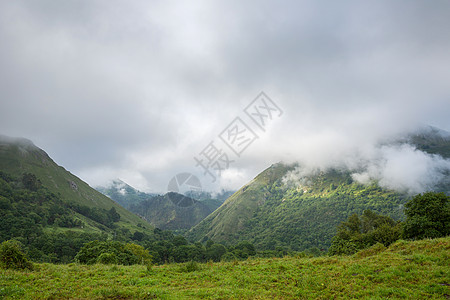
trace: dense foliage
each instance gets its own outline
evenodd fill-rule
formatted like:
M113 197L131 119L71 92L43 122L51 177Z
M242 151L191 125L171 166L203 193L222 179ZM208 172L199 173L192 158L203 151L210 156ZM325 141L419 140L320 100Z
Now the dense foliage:
M33 264L29 261L27 257L23 251L21 246L19 242L12 240L8 240L10 241L5 241L0 244L0 267L4 268L21 269L26 269L33 270Z
M450 197L443 193L439 193L427 192L429 193L420 194L415 197L405 205L405 211L406 219L404 223L403 237L409 239L417 239L443 237L450 235Z
M26 173L19 179L0 171L0 241L15 239L21 242L31 258L35 261L58 262L70 262L85 242L97 239L106 240L106 235L99 233L88 233L81 231L82 227L88 226L85 222L96 221L98 227L115 228L114 223L120 220L120 216L113 207L109 210L65 204L57 195L47 190L39 181L34 174Z
M349 217L347 221L341 223L338 228L336 236L332 240L331 246L328 252L331 255L346 255L353 254L360 250L367 248L378 243L382 244L386 247L388 246L400 238L401 232L401 224L390 217L379 215L369 210L365 210L361 216L354 214Z
M141 246L133 244L126 244L116 241L92 241L85 244L76 255L75 260L76 261L83 264L94 264L96 263L111 264L130 265L142 263L151 263L151 255Z

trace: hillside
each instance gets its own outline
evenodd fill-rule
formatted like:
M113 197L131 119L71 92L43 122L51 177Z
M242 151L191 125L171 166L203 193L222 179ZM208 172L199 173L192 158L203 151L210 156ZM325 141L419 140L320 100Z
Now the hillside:
M8 299L56 299L63 298L86 299L326 299L370 298L375 299L399 298L408 299L444 299L449 297L450 273L449 266L450 237L437 239L409 242L399 241L386 248L373 248L362 251L352 256L307 258L308 257L290 257L266 259L256 258L240 261L199 264L171 264L153 267L149 269L143 266L94 265L90 266L74 264L65 265L39 264L35 271L28 272L0 269L0 297Z
M45 152L37 147L30 140L0 136L0 193L2 204L0 211L3 223L0 227L0 238L5 239L16 237L22 238L25 244L37 243L33 236L44 239L51 239L56 236L65 244L73 243L80 246L81 241L111 237L129 238L134 232L138 231L149 234L153 234L153 228L138 216L128 211L109 198L100 193L53 161ZM18 230L20 226L27 228L33 228L33 234ZM35 245L36 251L40 251L45 247L41 244ZM36 252L36 257L42 258L45 254ZM71 256L76 249L74 247L67 256ZM65 255L61 253L58 259L62 259ZM64 237L58 235L63 233ZM12 230L17 227L17 231Z
M334 170L305 177L302 184L290 185L283 182L284 176L296 167L279 163L271 166L242 188L232 196L218 209L186 234L191 240L197 240L205 236L217 242L235 243L239 241L249 241L259 248L272 250L278 247L284 247L296 250L306 250L316 247L320 249L328 248L330 240L334 236L337 225L354 213L360 214L363 210L369 209L391 216L396 219L402 219L402 206L406 201L405 195L381 189L375 185L366 186L353 182L349 173Z
M329 246L338 224L354 213L360 214L367 209L392 217L397 220L403 220L403 206L408 199L408 195L378 187L376 182L366 185L353 181L350 171L330 169L324 172L314 172L303 175L301 166L278 163L268 168L234 194L219 208L204 220L188 232L186 236L193 241L202 240L205 236L215 241L233 244L240 241L249 241L260 249L274 249L282 247L294 250L304 250L315 248L326 250ZM449 149L450 139L431 129L419 134L409 136L407 140L418 142L417 147L448 158L448 153L444 150ZM439 187L441 191L449 191L450 187L447 176L447 181ZM289 176L294 169L296 180L288 180Z

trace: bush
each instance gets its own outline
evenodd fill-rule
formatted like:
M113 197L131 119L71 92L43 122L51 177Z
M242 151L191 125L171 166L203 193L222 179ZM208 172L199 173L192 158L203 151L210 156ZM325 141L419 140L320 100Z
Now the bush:
M100 254L97 259L97 263L106 264L117 264L118 260L117 261L117 256L113 253L109 253L105 252L105 253Z
M141 259L131 252L123 243L116 241L93 241L85 244L76 255L75 260L80 263L85 264L103 263L108 264L115 263L113 264L129 265L138 264Z
M405 205L405 211L406 219L403 228L403 237L407 239L419 239L444 237L450 234L450 197L442 193L427 192L427 193L417 195Z
M350 255L355 253L360 250L367 248L377 243L381 243L386 247L388 246L400 238L401 234L401 225L390 217L379 215L369 210L363 212L362 217L355 214L351 215L347 221L341 223L338 228L336 236L332 240L331 246L328 253L330 255Z
M333 237L331 246L329 249L328 253L330 256L337 255L351 255L357 252L358 248L354 241L345 239L338 236L334 236L336 237Z
M183 272L193 272L201 269L198 263L194 261L191 261L187 263L180 269Z
M12 240L8 240L3 242L0 246L0 266L4 268L19 269L26 269L33 270L33 265L28 259L22 250L20 243L16 241Z

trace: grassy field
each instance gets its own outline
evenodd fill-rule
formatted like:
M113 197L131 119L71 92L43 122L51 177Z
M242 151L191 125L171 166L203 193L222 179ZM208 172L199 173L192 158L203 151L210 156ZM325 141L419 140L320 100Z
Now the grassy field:
M379 299L394 298L417 299L450 299L450 237L413 242L398 241L386 249L382 246L375 246L351 256L310 258L289 257L272 259L251 259L244 261L198 264L193 263L156 266L151 267L139 266L96 265L92 266L73 264L66 265L36 264L36 271L0 270L0 298L14 299L59 299L63 298L82 299L269 299L335 299L360 298Z

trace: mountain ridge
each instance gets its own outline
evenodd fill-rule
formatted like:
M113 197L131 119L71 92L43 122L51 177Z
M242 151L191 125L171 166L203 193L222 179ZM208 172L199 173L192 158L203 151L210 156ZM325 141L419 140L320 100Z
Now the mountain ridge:
M296 182L288 183L286 174L302 167L297 164L288 165L281 163L271 165L234 194L220 207L196 226L186 233L186 237L194 242L209 239L214 241L232 244L242 241L249 241L260 249L273 249L280 247L295 250L307 250L311 248L325 249L329 247L332 236L334 236L337 225L354 213L360 214L367 209L392 217L397 220L403 220L403 206L409 198L408 194L385 188L381 188L375 179L365 184L358 183L352 176L352 171L329 168L325 171L307 172ZM398 144L415 142L414 147L422 151L448 159L450 155L450 139L432 128L420 134L412 134L397 142ZM441 191L450 191L450 185L447 174L442 185L434 186Z
M92 188L85 182L54 162L46 152L37 146L30 140L23 138L10 137L5 135L0 135L0 170L12 175L19 177L26 173L34 174L42 184L61 199L66 204L109 210L113 208L117 210L121 217L120 225L131 230L144 230L136 225L145 223L142 219L118 205L114 201ZM149 224L148 229L152 228Z

